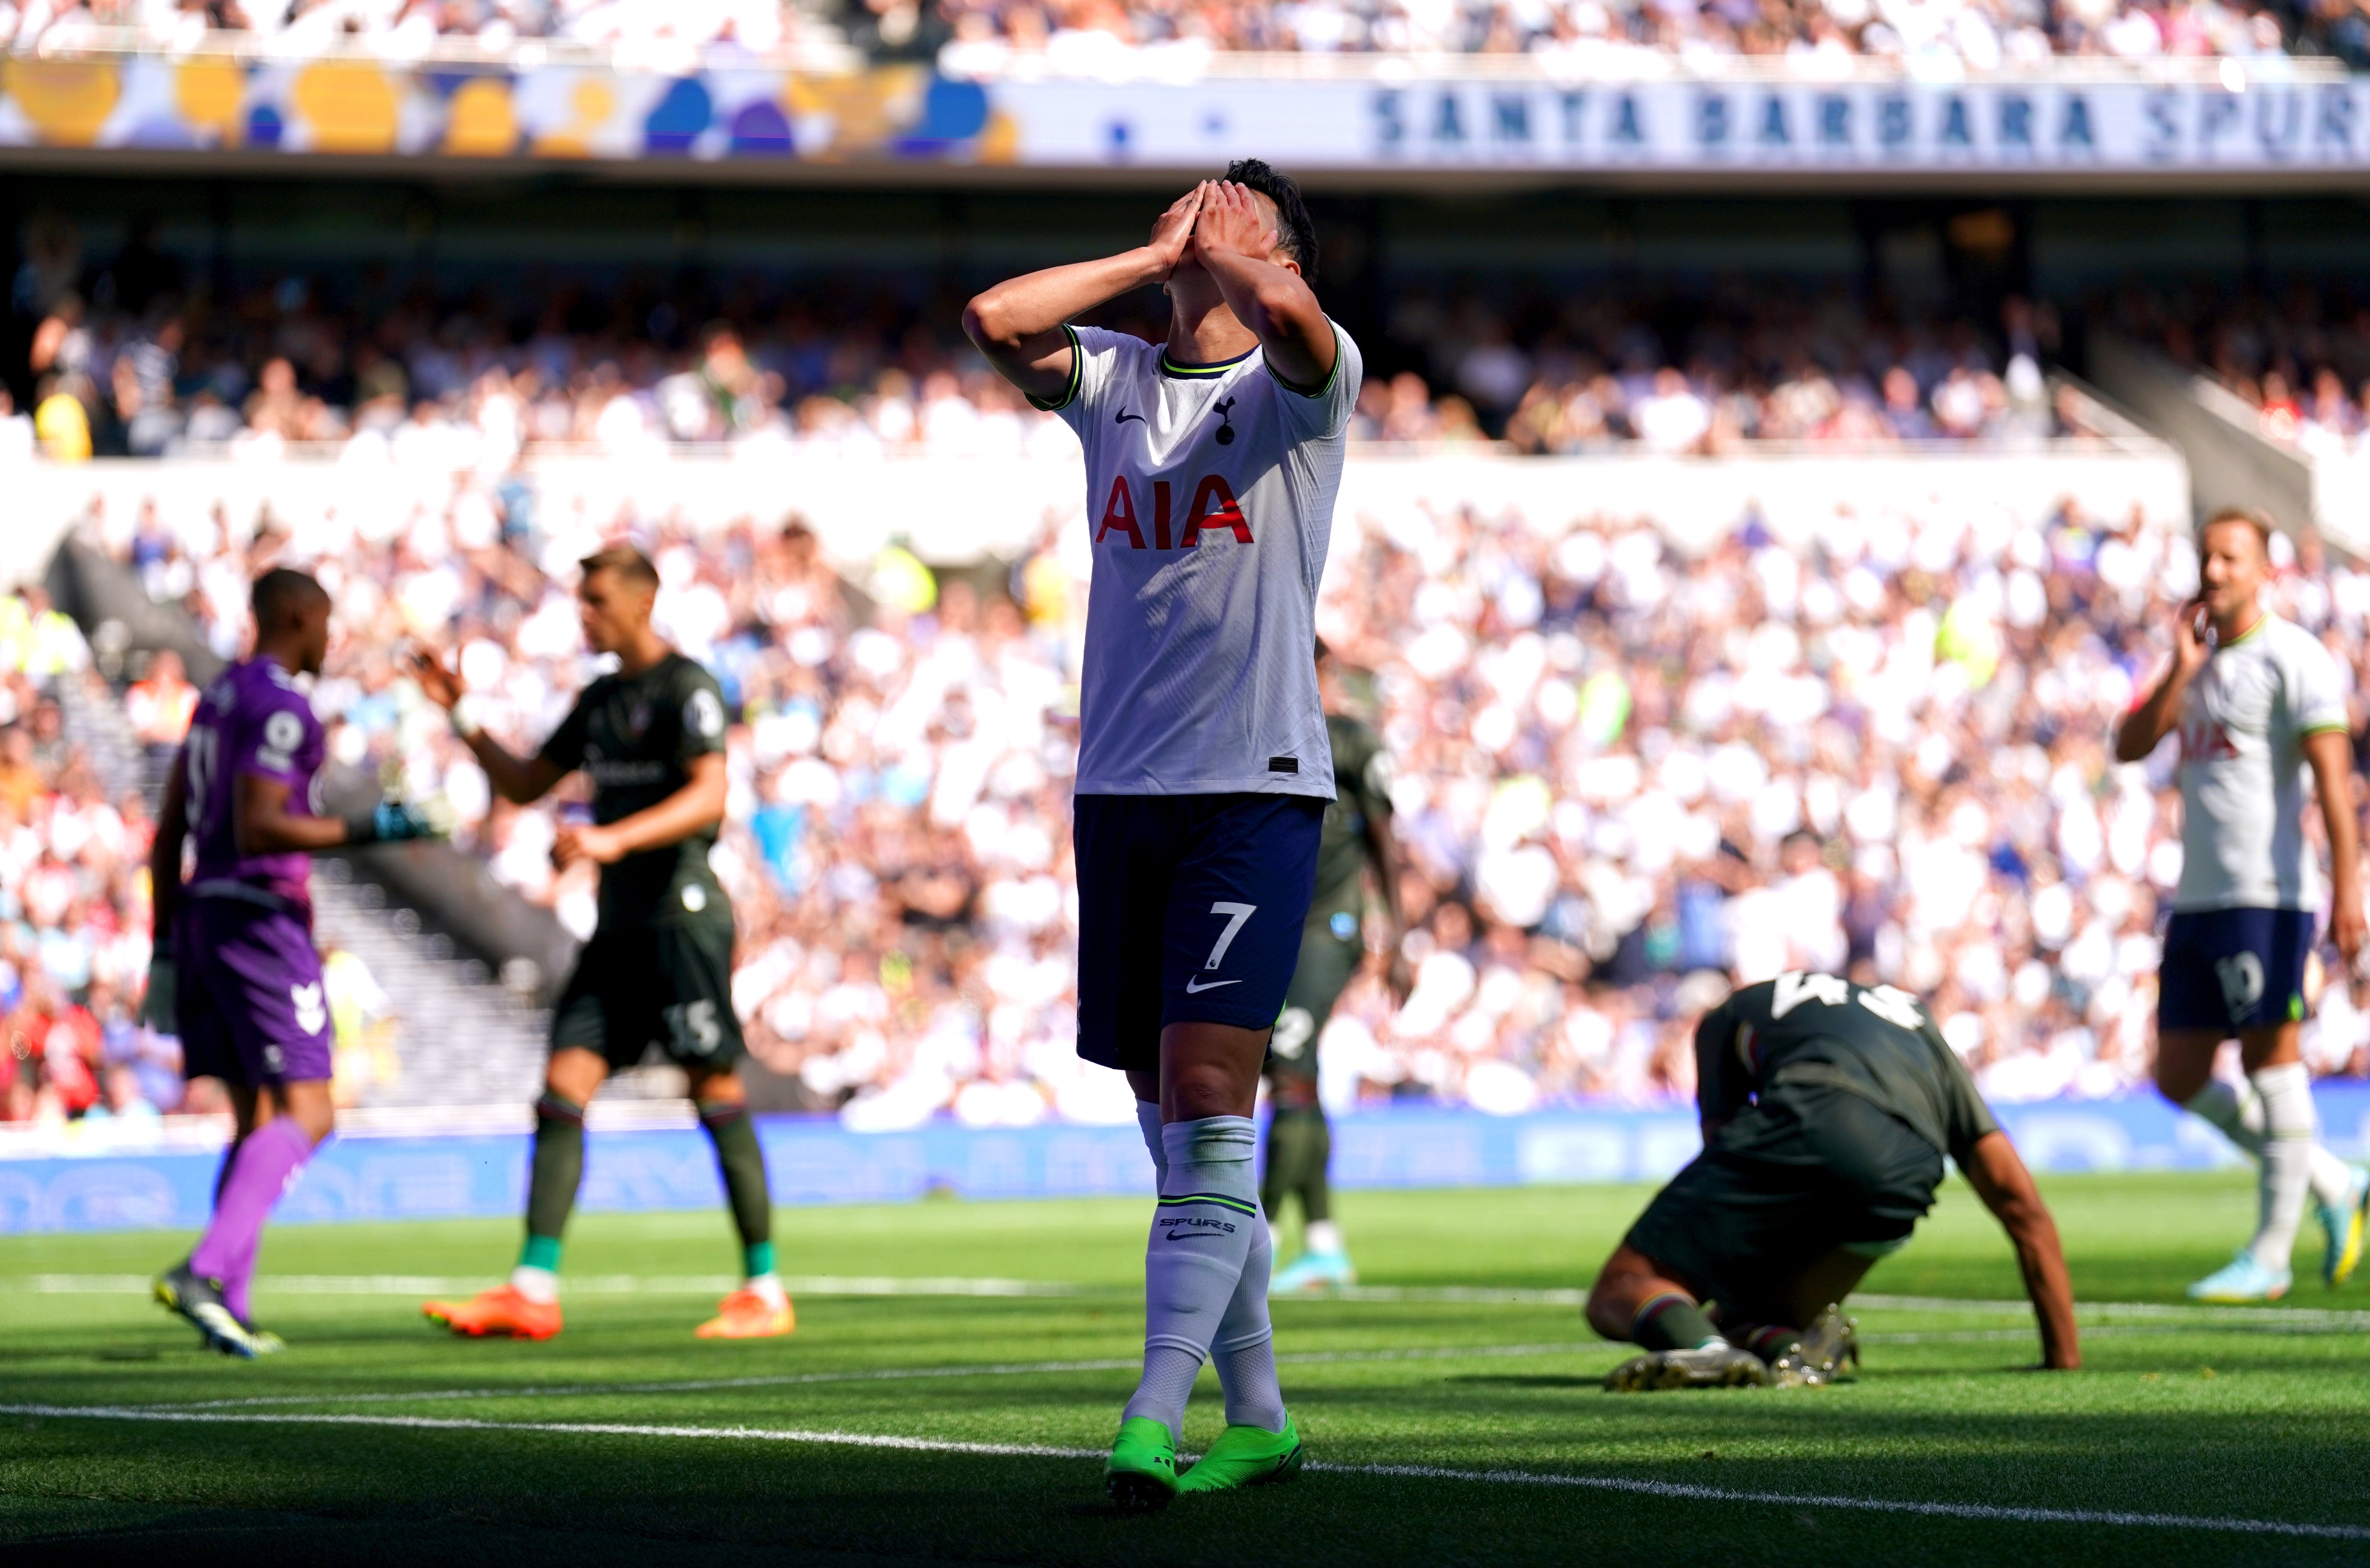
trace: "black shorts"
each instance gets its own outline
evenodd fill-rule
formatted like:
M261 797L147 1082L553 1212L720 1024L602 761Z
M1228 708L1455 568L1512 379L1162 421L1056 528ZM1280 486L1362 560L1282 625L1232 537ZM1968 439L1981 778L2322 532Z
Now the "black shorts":
M1310 924L1304 928L1296 966L1271 1041L1266 1070L1274 1083L1280 1104L1289 1096L1296 1109L1312 1096L1318 1071L1317 1041L1340 994L1355 975L1365 955L1354 916L1336 915L1333 925Z
M2173 913L2167 929L2160 973L2159 1027L2164 1030L2213 1029L2229 1035L2304 1019L2304 976L2316 933L2317 917L2311 912L2270 907Z
M709 894L705 910L693 917L601 927L581 952L554 1014L552 1049L586 1048L603 1055L613 1072L639 1065L654 1043L672 1061L688 1069L730 1070L747 1054L742 1033L731 1003L731 982L734 933L730 907L720 894Z
M1626 1243L1706 1300L1721 1302L1738 1320L1779 1320L1789 1286L1812 1262L1841 1246L1880 1256L1905 1240L1931 1205L1944 1170L1942 1153L1899 1119L1849 1091L1827 1085L1778 1083L1766 1090L1652 1200L1628 1233Z
M1190 796L1080 795L1075 800L1074 836L1079 893L1079 1055L1089 1062L1123 1070L1156 1070L1161 1029L1179 1021L1207 1021L1261 1031L1274 1025L1298 959L1301 933L1312 895L1324 800L1294 795L1237 794Z

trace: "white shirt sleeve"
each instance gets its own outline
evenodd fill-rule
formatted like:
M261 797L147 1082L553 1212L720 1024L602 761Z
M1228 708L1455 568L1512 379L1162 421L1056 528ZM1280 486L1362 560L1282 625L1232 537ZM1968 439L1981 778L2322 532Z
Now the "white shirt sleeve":
M1330 439L1343 433L1355 409L1363 379L1362 353L1349 334L1334 323L1337 350L1333 367L1324 386L1310 393L1291 386L1270 367L1269 374L1273 376L1283 395L1278 399L1286 418L1305 438Z
M1075 428L1081 428L1105 407L1109 394L1123 371L1129 352L1143 349L1141 339L1093 327L1067 327L1072 344L1071 381L1059 399L1037 405L1058 415Z
M2285 698L2298 737L2330 729L2347 731L2351 728L2341 672L2326 646L2301 630L2293 640L2296 655L2286 662Z

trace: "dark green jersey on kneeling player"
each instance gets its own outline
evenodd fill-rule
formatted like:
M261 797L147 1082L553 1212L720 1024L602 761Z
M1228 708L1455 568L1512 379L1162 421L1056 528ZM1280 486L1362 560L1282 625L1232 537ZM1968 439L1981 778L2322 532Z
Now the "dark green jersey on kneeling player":
M1378 732L1359 720L1330 713L1326 718L1337 794L1323 815L1314 890L1306 925L1334 928L1335 934L1354 939L1363 906L1362 875L1375 852L1368 830L1369 821L1386 819L1390 812L1391 767ZM1335 923L1335 916L1348 916L1346 933Z
M605 826L660 803L686 787L693 760L726 749L726 713L718 682L698 663L673 651L638 675L607 674L588 687L540 755L563 770L585 769L593 784L593 821ZM708 861L719 827L711 824L672 844L629 855L602 869L598 916L603 929L647 923L662 913L682 911L695 917L728 907Z
M1700 1021L1696 1037L1699 1109L1708 1123L1730 1119L1766 1089L1780 1085L1825 1086L1850 1093L1897 1118L1940 1151L1963 1163L1974 1141L1997 1129L1969 1073L1916 998L1891 986L1863 987L1830 974L1790 973L1738 990Z

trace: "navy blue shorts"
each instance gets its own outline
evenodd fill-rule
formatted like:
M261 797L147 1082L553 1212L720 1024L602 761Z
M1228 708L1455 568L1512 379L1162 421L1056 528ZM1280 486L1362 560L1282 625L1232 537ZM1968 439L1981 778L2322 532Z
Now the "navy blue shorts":
M2303 986L2307 957L2315 940L2317 918L2312 912L2262 907L2173 913L2167 931L2160 971L2159 1030L2214 1029L2230 1034L2302 1020L2305 1014Z
M1091 1062L1124 1070L1153 1071L1158 1066L1160 1031L1169 1023L1203 1020L1263 1031L1275 1023L1295 969L1311 898L1325 800L1292 795L1235 794L1169 796L1078 795L1074 801L1074 837L1079 896L1079 1055Z

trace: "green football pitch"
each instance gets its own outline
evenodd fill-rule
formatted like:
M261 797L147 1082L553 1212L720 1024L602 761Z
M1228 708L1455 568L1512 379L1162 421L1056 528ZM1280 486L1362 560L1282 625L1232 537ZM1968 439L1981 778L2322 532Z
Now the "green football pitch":
M1858 1380L1825 1389L1607 1396L1596 1380L1624 1352L1592 1340L1577 1296L1645 1195L1637 1187L1347 1194L1340 1215L1364 1274L1358 1292L1276 1307L1284 1385L1314 1462L1296 1483L1118 1517L1102 1505L1098 1461L1134 1378L1145 1202L961 1203L784 1211L777 1225L801 1318L794 1339L735 1343L693 1341L734 1257L722 1215L582 1216L569 1246L568 1332L546 1344L455 1342L421 1322L420 1296L493 1283L509 1264L516 1228L495 1221L282 1228L267 1238L256 1309L293 1347L266 1364L223 1361L144 1298L144 1278L189 1242L161 1234L0 1239L0 1560L401 1563L636 1562L2364 1562L2370 1540L2370 1287L2324 1293L2308 1234L2296 1294L2275 1309L2196 1309L2180 1295L2250 1228L2252 1184L2241 1175L2165 1176L2049 1182L2082 1300L2087 1371L2065 1377L2019 1371L2036 1352L2008 1247L1961 1184L1857 1300L1867 1361ZM1218 1431L1217 1389L1206 1371L1186 1429L1189 1448Z

